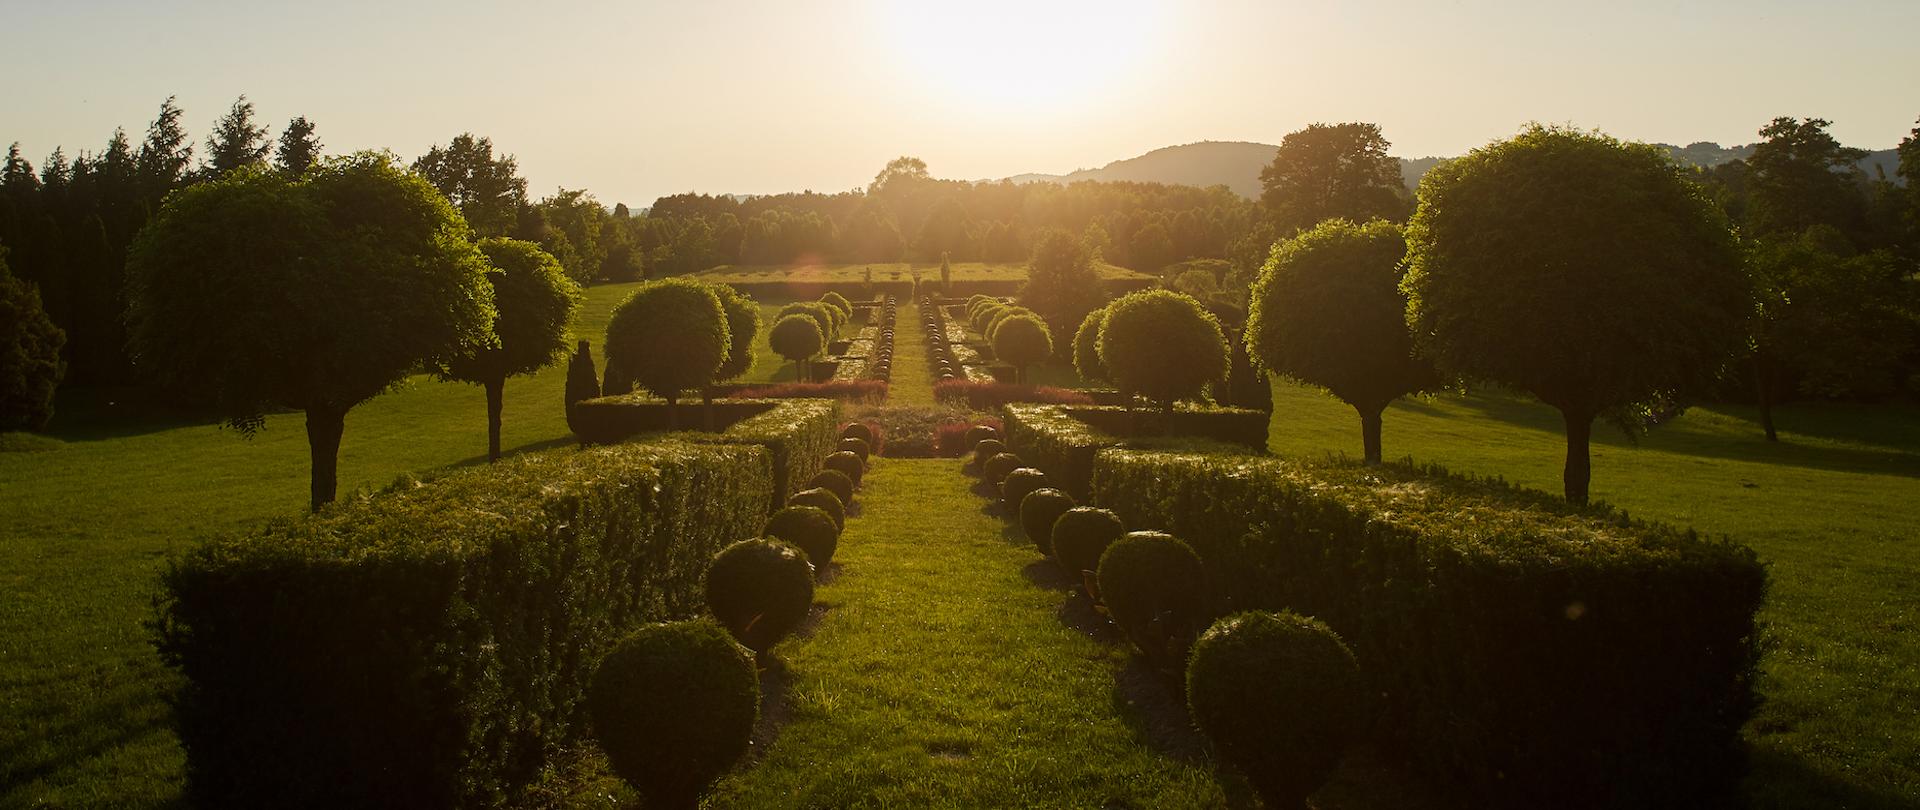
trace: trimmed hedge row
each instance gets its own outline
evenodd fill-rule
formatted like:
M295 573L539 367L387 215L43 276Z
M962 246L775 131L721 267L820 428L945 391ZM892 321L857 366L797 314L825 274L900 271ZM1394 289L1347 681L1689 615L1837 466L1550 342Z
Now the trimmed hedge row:
M899 279L877 278L870 284L858 280L838 281L797 281L793 280L729 281L729 285L758 300L815 300L828 292L836 292L853 301L869 300L876 294L891 294L910 300L916 293L914 281L904 275ZM1012 297L1026 284L1024 279L954 280L943 294L942 301L977 294ZM1102 279L1102 285L1111 297L1155 286L1158 280L1149 278ZM937 275L920 280L918 294L929 294L940 287Z
M692 441L762 445L771 451L774 487L772 507L778 508L789 494L806 488L806 482L821 469L821 461L834 451L838 439L839 403L825 399L787 399L755 400L737 399L713 402L717 424L726 426L717 433L683 433L671 435ZM583 443L616 443L643 433L664 429L664 404L641 396L631 395L585 400L574 407ZM698 415L698 407L690 406L684 410Z
M559 749L581 741L588 730L584 698L596 660L637 625L700 612L705 571L717 549L759 532L774 483L771 455L765 448L664 441L531 455L342 503L315 517L280 521L252 533L217 537L187 551L166 571L157 616L158 648L186 678L174 704L179 735L187 754L188 791L195 806L302 807L493 807L519 804Z
M1125 408L1106 406L1070 406L1016 403L1004 406L1004 439L1011 450L1047 473L1054 484L1083 502L1090 496L1096 454L1102 449L1118 447L1173 449L1244 454L1264 454L1270 414L1240 409L1177 409L1171 415L1141 411L1139 419L1164 425L1169 435L1122 439L1132 417Z
M1576 508L1540 493L1429 470L1105 449L1094 460L1093 501L1122 515L1131 529L1164 529L1186 540L1204 559L1210 581L1235 610L1290 610L1319 617L1351 643L1376 703L1376 737L1416 759L1441 785L1458 786L1475 807L1716 807L1735 796L1745 762L1738 732L1756 705L1753 684L1759 651L1755 616L1766 591L1766 572L1751 549L1594 508ZM1057 430L1041 446L1070 445Z

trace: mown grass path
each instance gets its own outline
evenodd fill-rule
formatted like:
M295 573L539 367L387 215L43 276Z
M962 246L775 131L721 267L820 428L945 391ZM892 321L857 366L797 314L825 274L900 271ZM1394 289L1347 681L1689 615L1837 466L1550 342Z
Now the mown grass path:
M917 302L907 302L896 310L894 359L887 400L888 405L930 406L936 403L933 396L929 350L924 332L922 309Z
M1012 538L952 459L876 459L858 499L863 512L849 520L835 559L842 569L816 595L825 613L808 637L791 639L775 649L785 668L785 697L764 708L786 718L758 763L727 779L710 807L1168 807L1216 807L1228 803L1210 764L1157 753L1149 739L1147 713L1132 706L1141 689L1128 689L1126 648L1095 639L1061 621L1067 593L1048 582L1037 553Z

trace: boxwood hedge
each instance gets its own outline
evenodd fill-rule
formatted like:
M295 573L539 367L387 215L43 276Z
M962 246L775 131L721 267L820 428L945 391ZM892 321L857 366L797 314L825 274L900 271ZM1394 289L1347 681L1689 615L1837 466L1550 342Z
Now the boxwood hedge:
M821 469L821 461L836 449L839 423L839 403L825 399L739 399L713 402L718 432L688 432L674 435L691 441L754 444L767 447L772 453L774 477L782 486L774 493L773 508L781 506L788 495L805 488L809 479ZM587 400L574 406L582 441L599 445L666 430L665 403L639 395L630 395Z
M1201 452L1264 454L1269 413L1231 408L1181 408L1170 414L1141 413L1142 421L1161 421L1162 435L1124 438L1131 415L1125 408L1110 406L1073 406L1011 403L1004 408L1004 439L1009 449L1048 474L1052 484L1084 502L1089 497L1096 452L1106 448L1180 449Z
M1291 610L1321 618L1350 642L1379 705L1375 736L1415 758L1444 785L1461 788L1474 807L1716 807L1734 796L1745 764L1738 732L1756 704L1753 685L1759 649L1755 615L1766 593L1766 570L1749 548L1594 508L1579 508L1541 493L1430 469L1106 449L1094 461L1093 501L1122 515L1131 529L1163 529L1184 538L1202 556L1213 585L1235 610Z
M530 455L337 504L321 514L205 541L171 561L156 608L157 645L166 661L186 676L175 701L176 724L187 758L188 790L195 806L364 807L506 806L518 804L557 750L575 744L587 733L584 696L595 661L622 637L644 623L695 614L702 608L703 574L717 549L759 532L774 484L770 454L765 448L665 441Z

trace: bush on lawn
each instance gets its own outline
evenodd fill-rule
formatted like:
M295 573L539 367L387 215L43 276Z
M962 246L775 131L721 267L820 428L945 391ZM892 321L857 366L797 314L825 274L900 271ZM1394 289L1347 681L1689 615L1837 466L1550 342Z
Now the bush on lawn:
M839 530L827 510L811 506L788 506L774 513L765 526L764 535L790 543L804 551L817 569L823 569L829 564L836 549Z
M988 460L1006 451L1004 443L997 439L991 438L978 441L973 447L973 465L983 472Z
M823 462L824 468L838 471L847 476L857 489L863 477L865 464L856 453L842 450L829 454Z
M844 531L846 515L844 502L832 491L823 487L815 487L798 492L789 498L787 504L791 506L809 506L821 509L826 512L833 520L837 531Z
M644 796L649 807L695 808L709 788L747 752L758 711L760 682L750 654L711 621L685 621L641 628L603 657L593 676L589 700L595 733L612 769Z
M1098 594L1113 620L1155 666L1170 673L1184 662L1192 640L1212 621L1206 577L1200 558L1187 544L1167 533L1152 531L1134 531L1115 542L1101 555L1097 571Z
M1125 535L1125 527L1120 518L1110 510L1088 506L1078 506L1068 510L1055 521L1051 535L1051 552L1059 566L1077 583L1085 584L1085 575L1096 572L1101 557L1110 545Z
M837 470L829 469L820 469L806 484L806 488L820 488L828 491L841 499L843 505L851 505L853 500L853 482L849 477Z
M996 439L1000 436L998 429L991 425L982 423L968 426L964 435L964 446L969 447L977 446L980 441L987 439Z
M706 601L714 617L742 644L757 653L764 653L796 628L804 620L812 605L814 570L804 551L783 541L762 538L738 541L716 555L706 577Z
M1029 467L1020 467L1009 472L1000 484L1001 504L1004 513L1010 517L1017 518L1021 504L1026 495L1033 491L1047 486L1047 479L1045 473L1037 469Z
M853 422L846 425L840 433L841 439L856 438L869 443L873 443L875 436L873 430L869 425L859 422Z
M1209 382L1223 378L1228 367L1228 349L1217 319L1191 297L1162 289L1130 294L1109 304L1097 344L1099 359L1108 376L1122 391L1143 396L1159 404L1163 411L1171 411L1176 401L1195 397Z
M1020 502L1019 517L1024 533L1042 554L1052 554L1051 541L1054 523L1065 513L1078 505L1070 495L1061 490L1050 487L1042 487L1027 494Z
M1003 452L990 457L982 467L982 475L985 481L997 487L1010 473L1024 465L1020 457L1011 453Z
M865 440L850 437L841 439L836 446L836 452L850 452L857 456L863 464L869 459L871 452L868 444Z

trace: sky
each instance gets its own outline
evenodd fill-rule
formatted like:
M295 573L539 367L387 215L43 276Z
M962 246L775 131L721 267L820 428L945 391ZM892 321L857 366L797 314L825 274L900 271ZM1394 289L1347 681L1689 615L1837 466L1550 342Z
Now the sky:
M536 197L569 187L639 208L666 193L836 192L865 186L891 157L918 155L938 177L977 179L1095 167L1166 146L1210 139L1273 142L1312 122L1377 122L1400 156L1453 155L1514 133L1528 121L1571 124L1638 141L1746 143L1775 115L1825 117L1842 143L1876 150L1895 146L1920 118L1920 51L1909 39L1920 23L1916 0L1582 2L1499 0L965 0L954 2L680 0L608 2L198 2L155 0L0 0L0 143L16 141L34 162L57 146L96 152L118 126L137 141L165 97L177 96L196 140L243 93L276 133L296 114L312 120L329 152L386 147L408 160L464 131L491 137L498 151L513 154Z

